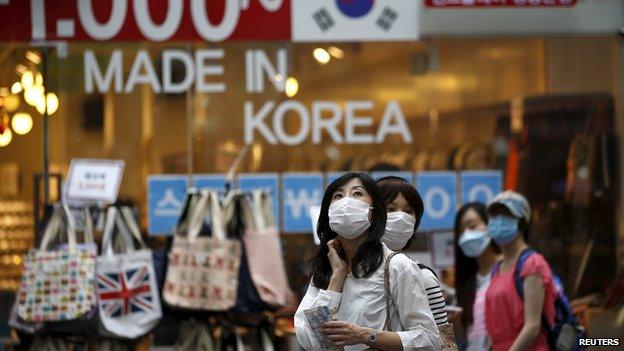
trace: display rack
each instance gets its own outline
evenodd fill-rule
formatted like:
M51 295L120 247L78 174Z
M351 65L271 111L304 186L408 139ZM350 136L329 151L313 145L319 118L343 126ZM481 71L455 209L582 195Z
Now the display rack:
M22 258L33 244L34 236L34 228L32 210L32 204L27 201L16 199L0 199L0 291L15 291L18 287L19 282L22 269Z

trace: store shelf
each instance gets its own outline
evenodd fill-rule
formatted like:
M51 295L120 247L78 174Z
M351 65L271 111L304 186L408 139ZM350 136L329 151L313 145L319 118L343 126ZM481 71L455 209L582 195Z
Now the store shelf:
M13 291L17 290L22 270L23 257L33 244L34 240L34 228L32 212L32 204L26 201L15 199L0 199L0 291Z

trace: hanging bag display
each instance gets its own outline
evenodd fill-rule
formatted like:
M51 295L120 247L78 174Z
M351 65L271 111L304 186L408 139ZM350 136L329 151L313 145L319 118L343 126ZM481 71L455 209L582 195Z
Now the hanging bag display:
M274 223L269 193L262 190L256 190L252 192L253 217L253 226L248 227L243 237L248 262L252 278L260 296L264 303L273 308L279 308L287 305L291 291L289 287L281 247L281 243L278 231Z
M62 322L78 320L87 320L94 316L97 305L95 297L95 263L97 252L97 248L93 242L91 227L85 226L85 243L79 246L76 241L75 223L67 205L63 205L56 208L45 230L39 249L33 249L24 257L24 269L18 295L18 317L27 323L38 322ZM50 243L61 233L63 216L67 222L65 228L68 244L59 246L53 250L49 250Z
M236 240L226 239L221 209L216 192L201 191L200 195L191 213L187 234L185 235L177 230L174 236L163 294L165 302L174 307L205 311L225 311L235 306L238 284L238 275L241 253L241 244ZM211 236L199 236L205 224L209 225Z
M97 258L96 280L99 309L99 316L104 335L132 339L137 338L149 332L155 327L162 316L161 308L151 251L147 247L141 236L140 231L130 208L124 207L118 209L114 207L109 207L107 215L102 244L102 255ZM113 249L114 234L120 235L123 248L120 252L115 253ZM139 244L139 250L135 249L133 239Z

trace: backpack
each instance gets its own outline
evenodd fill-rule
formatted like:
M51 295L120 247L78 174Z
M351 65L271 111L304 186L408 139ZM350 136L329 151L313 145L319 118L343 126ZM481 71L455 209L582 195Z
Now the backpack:
M421 270L425 269L429 271L439 280L439 278L435 271L430 267L421 263L417 263L418 266Z
M555 317L553 327L549 325L544 315L542 315L542 326L546 331L550 350L565 351L577 351L585 349L579 345L579 339L584 338L584 333L581 327L573 313L569 299L565 292L564 285L560 277L553 272L552 277L555 288ZM523 279L520 274L525 263L532 254L536 253L534 249L530 248L526 248L520 255L516 263L513 275L516 291L524 302ZM494 275L498 272L501 262L498 262L494 269Z

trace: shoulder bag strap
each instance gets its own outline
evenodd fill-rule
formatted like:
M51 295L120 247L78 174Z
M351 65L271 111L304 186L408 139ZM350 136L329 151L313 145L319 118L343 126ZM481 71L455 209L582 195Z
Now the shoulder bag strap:
M520 276L522 270L526 261L535 251L531 248L525 248L521 253L517 261L515 266L513 275L516 291L522 300L524 299L523 280Z
M515 266L513 275L515 288L518 295L524 303L524 294L523 279L519 276L522 270L524 265L530 256L535 253L535 250L529 247L523 250L518 259ZM549 324L545 316L544 311L542 311L541 322L542 328L547 331L550 329Z
M384 328L387 331L392 331L391 323L390 318L390 314L392 302L392 297L390 289L390 284L389 277L390 271L389 271L391 259L396 255L401 252L392 252L388 257L385 262L384 271L384 291L386 306L386 318Z
M418 267L422 270L425 269L429 271L439 280L439 278L435 271L430 267L426 265L421 263L417 263Z

